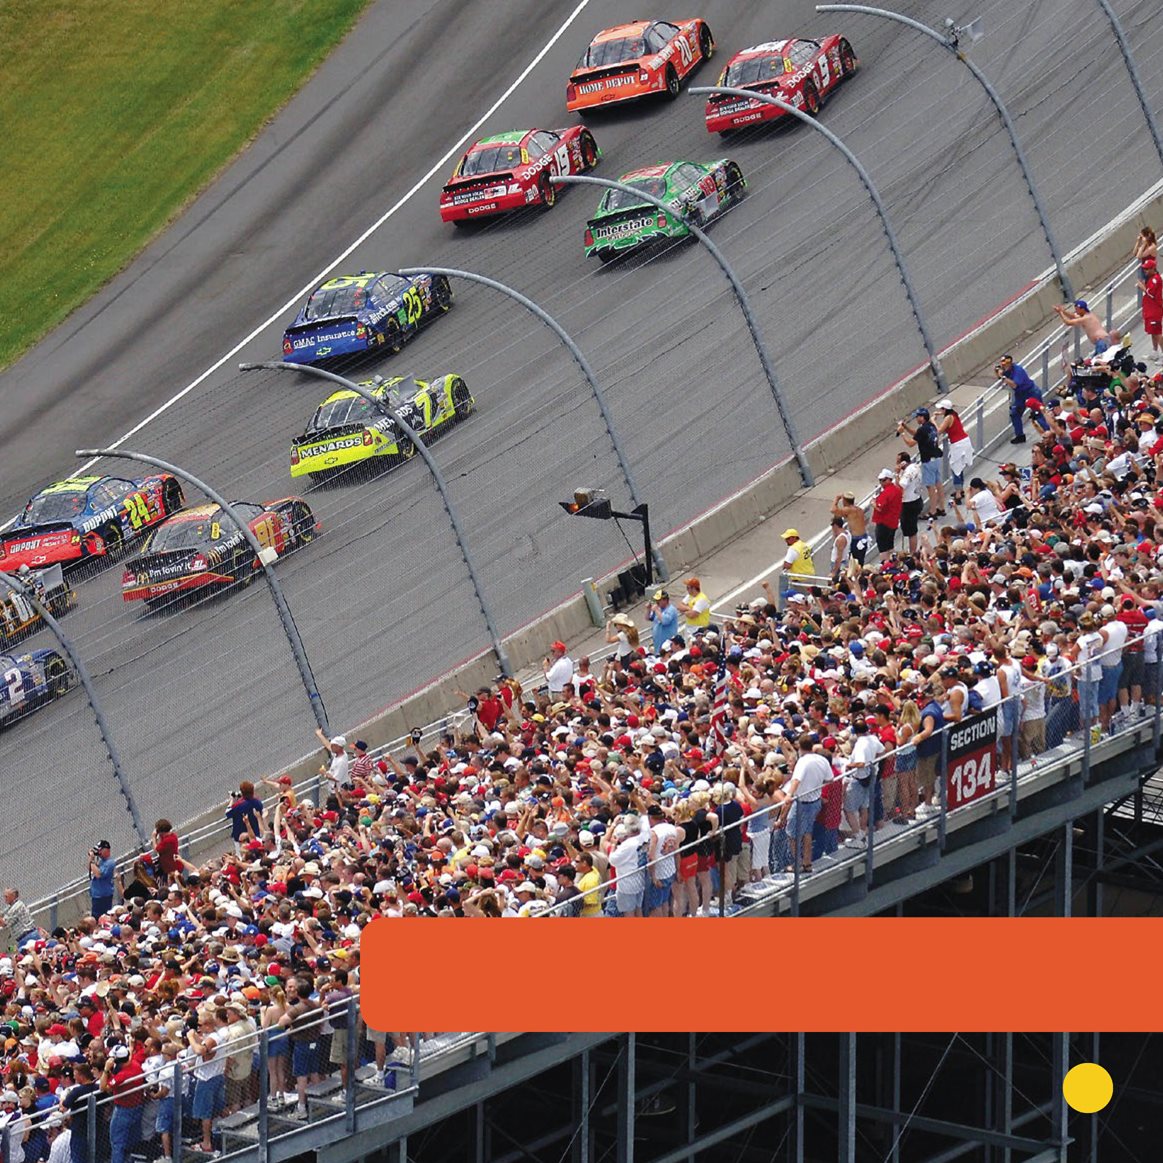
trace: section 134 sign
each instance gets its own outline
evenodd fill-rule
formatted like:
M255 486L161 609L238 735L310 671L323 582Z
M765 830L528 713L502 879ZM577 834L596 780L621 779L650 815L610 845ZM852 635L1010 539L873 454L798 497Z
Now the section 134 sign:
M946 789L948 810L953 810L988 794L994 790L997 735L997 707L949 726L948 739Z

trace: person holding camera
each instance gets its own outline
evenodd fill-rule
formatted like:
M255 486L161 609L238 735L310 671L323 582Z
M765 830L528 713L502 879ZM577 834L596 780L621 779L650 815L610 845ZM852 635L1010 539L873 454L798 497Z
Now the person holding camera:
M263 802L255 795L254 783L243 780L236 791L232 793L225 815L231 822L231 837L234 844L236 856L241 854L243 844L252 840L261 838L262 830Z
M115 889L114 882L116 863L111 854L111 846L109 840L102 840L89 851L89 887L92 916L98 920L112 909Z
M1005 354L994 368L995 375L1011 389L1010 417L1014 432L1011 444L1026 443L1023 422L1024 413L1030 409L1032 422L1044 432L1049 432L1049 424L1042 412L1043 393L1021 364L1016 363L1011 354ZM1036 401L1038 407L1032 407L1030 401Z

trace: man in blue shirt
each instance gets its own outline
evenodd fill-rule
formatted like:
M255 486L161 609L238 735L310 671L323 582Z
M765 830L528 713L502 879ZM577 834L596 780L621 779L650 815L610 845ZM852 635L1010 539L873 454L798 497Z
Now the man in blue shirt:
M995 374L1008 385L1012 392L1010 414L1014 435L1010 443L1019 444L1026 442L1023 423L1023 417L1030 400L1036 400L1040 405L1043 400L1042 392L1023 367L1014 361L1012 355L1006 354L995 368ZM1044 432L1049 432L1049 425L1040 408L1031 409L1032 422Z
M663 644L678 632L678 609L671 604L668 592L660 589L653 596L653 601L647 606L647 617L652 623L653 653L657 656L661 655Z
M99 918L112 909L114 895L114 876L116 864L111 855L110 841L102 840L90 853L89 870L90 882L91 911L94 918Z

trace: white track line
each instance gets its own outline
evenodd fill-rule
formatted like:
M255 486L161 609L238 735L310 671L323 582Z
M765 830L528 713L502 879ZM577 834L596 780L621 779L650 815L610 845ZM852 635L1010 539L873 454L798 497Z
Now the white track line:
M181 390L123 435L103 447L117 448L167 411L235 356L248 344L292 309L330 273L378 230L443 169L485 123L518 88L587 6L591 0L578 0L576 6L543 47L496 101L432 166L404 195L292 297L215 362ZM98 463L95 457L74 472L79 475Z

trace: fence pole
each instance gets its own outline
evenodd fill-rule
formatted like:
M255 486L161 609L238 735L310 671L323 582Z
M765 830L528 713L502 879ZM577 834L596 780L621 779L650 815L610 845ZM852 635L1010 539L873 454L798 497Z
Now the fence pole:
M814 476L806 455L801 446L794 423L786 407L781 388L748 298L736 274L719 249L698 225L688 220L683 221L690 232L710 253L730 283L745 319L790 446L798 465L803 485L810 488L814 485ZM586 175L561 175L550 179L558 184L591 184L619 190L656 207L665 213L673 213L673 207L642 189L618 181Z
M814 118L792 105L769 94L747 89L719 85L694 87L688 91L693 95L724 94L746 98L773 106L803 122L822 134L833 147L840 152L856 172L878 215L929 360L929 365L941 395L947 395L950 391L938 353L930 334L902 252L883 201L868 172L856 156L839 137Z
M1108 0L1096 0L1110 23L1133 86L1161 164L1163 164L1163 139L1153 113L1148 102L1122 25Z
M173 1119L171 1136L172 1140L173 1163L182 1163L183 1147L183 1121L185 1076L180 1058L174 1060L173 1069L173 1092L169 1100L173 1102ZM100 1163L91 1157L89 1163Z
M358 1065L359 1021L360 1015L358 996L351 996L346 1003L346 1036L344 1060L346 1071L345 1102L345 1131L349 1136L355 1133L356 1104L356 1072Z
M991 82L959 46L957 29L951 26L950 33L943 35L921 22L896 12L860 4L818 4L815 11L855 13L880 17L909 27L927 36L962 62L987 94L1006 130L1030 195L1038 215L1044 236L1052 256L1059 283L1067 300L1073 302L1075 295L1059 247L1008 110Z
M400 268L398 274L409 275L427 273L459 278L491 288L511 298L533 314L553 331L577 364L588 384L600 412L629 494L635 507L643 504L634 475L620 441L604 393L592 368L577 343L556 320L536 302L515 289L497 280L467 270L452 268L426 267L422 268ZM668 581L669 577L664 558L655 547L652 554L656 573L660 581Z
M269 1163L269 1121L270 1101L269 1076L269 1046L270 1032L269 1028L263 1028L259 1035L259 1067L258 1122L258 1163Z
M86 694L121 794L126 803L138 841L144 849L150 846L150 838L144 827L127 777L122 766L119 752L88 671L70 639L64 633L60 625L31 583L24 582L19 576L0 571L0 579L14 593L19 593L32 605L67 656Z
M318 726L329 737L330 732L324 704L318 689L303 642L273 567L274 551L263 547L247 523L225 498L187 470L149 455L124 449L87 449L76 451L75 455L82 460L95 457L131 460L152 465L183 479L221 507L238 529L253 551L265 577Z
M243 363L239 365L241 371L266 370L298 372L334 382L354 392L390 419L397 428L411 442L426 464L437 488L448 516L488 631L494 653L503 674L511 674L509 659L490 605L487 599L455 504L452 499L443 475L427 446L420 436L399 414L386 399L375 396L359 383L324 369L304 364L293 364L280 361L267 361L258 363Z

